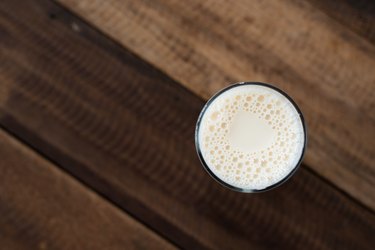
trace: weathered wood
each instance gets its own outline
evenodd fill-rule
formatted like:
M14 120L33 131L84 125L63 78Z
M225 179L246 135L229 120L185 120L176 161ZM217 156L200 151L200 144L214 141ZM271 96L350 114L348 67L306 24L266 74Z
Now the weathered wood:
M88 189L68 175L5 133L0 129L0 215L0 243L1 249L109 249L174 249L176 248L114 206Z
M230 191L217 184L205 173L196 156L193 138L195 121L204 102L172 80L96 32L74 17L47 1L25 2L7 0L0 2L0 29L2 33L0 41L0 90L2 94L0 124L36 148L85 183L152 228L182 247L188 249L210 248L219 249L279 248L298 249L309 247L324 249L371 249L374 244L375 215L338 191L305 168L300 169L292 179L278 189L258 195L246 195Z
M126 0L93 1L89 0L59 0L62 4L81 16L117 41L173 78L203 97L207 98L230 82L243 81L262 81L274 83L289 93L301 107L305 115L309 131L309 143L305 163L317 172L371 208L375 209L375 111L375 74L372 73L375 67L375 49L374 45L356 34L307 2L301 1L221 1L213 0L205 1L195 0L187 2L176 0L163 1L147 0L136 1Z

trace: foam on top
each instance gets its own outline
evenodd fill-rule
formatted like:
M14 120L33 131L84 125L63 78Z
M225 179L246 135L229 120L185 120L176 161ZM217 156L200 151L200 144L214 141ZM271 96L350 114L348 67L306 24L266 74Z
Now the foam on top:
M266 86L249 84L240 84L225 91L213 99L203 112L197 132L197 142L203 158L211 172L218 178L230 185L240 189L251 190L261 190L279 182L292 172L298 163L303 152L305 141L304 128L299 113L290 101L283 95L277 91Z

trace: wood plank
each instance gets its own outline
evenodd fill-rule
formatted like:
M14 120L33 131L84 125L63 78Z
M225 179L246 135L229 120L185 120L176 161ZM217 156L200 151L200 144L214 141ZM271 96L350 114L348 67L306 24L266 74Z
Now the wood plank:
M149 229L124 213L56 167L5 133L0 129L0 181L1 185L0 192L0 241L1 249L177 249Z
M247 249L252 248L265 249L276 248L299 249L307 247L325 249L371 249L374 244L375 220L374 214L338 191L303 166L293 178L277 190L257 195L246 195L225 189L212 180L200 165L195 152L193 137L196 118L204 102L172 80L104 37L73 16L48 1L22 2L8 0L0 2L0 28L2 32L0 51L0 90L2 94L0 124L29 143L107 198L180 246L187 249Z
M249 80L275 83L290 94L297 102L304 112L309 130L309 143L305 163L318 173L371 208L375 210L375 114L372 110L375 106L375 74L371 73L375 67L375 46L307 2L289 0L285 1L223 1L212 0L206 1L192 0L187 4L183 1L173 0L167 1L143 0L139 1L123 0L94 1L86 0L59 0L62 4L81 16L127 48L154 65L201 96L207 98L230 82Z
M345 26L348 27L358 34L367 39L371 42L375 44L375 2L371 0L345 0L335 1L313 0L309 0L310 3L325 13L329 16L341 23Z

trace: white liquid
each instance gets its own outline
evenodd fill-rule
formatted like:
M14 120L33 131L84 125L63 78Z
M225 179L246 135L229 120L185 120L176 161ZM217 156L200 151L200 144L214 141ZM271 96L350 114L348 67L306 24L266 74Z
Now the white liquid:
M266 86L242 84L231 88L222 93L211 102L202 115L197 134L197 140L203 159L212 173L224 182L239 189L252 190L262 190L279 182L294 170L302 155L305 142L304 128L298 111L286 97L277 91Z

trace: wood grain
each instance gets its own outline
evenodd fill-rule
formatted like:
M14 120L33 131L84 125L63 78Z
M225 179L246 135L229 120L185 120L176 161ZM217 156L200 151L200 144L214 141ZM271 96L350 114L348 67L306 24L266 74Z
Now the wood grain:
M0 192L0 241L1 249L175 249L174 247L142 225L85 187L44 159L39 156L0 129L0 181L1 185Z
M262 249L278 248L293 249L309 248L330 249L371 249L374 244L375 220L374 214L338 191L304 167L289 181L278 189L259 195L246 195L228 190L215 183L204 171L196 156L193 137L196 118L204 102L172 80L112 42L61 8L47 1L25 2L7 0L0 2L0 29L2 33L0 41L0 93L5 93L0 103L0 124L50 158L86 184L158 232L185 249L247 249L251 248Z
M366 39L352 31L346 24L352 20L356 22L354 17L346 22L339 22L309 3L300 1L223 1L211 0L202 2L198 0L186 2L175 0L164 1L144 0L139 1L123 0L96 1L86 0L58 0L62 4L81 16L118 42L201 96L207 98L229 83L240 81L261 81L275 83L291 95L301 107L305 115L309 129L309 143L305 163L315 171L331 181L340 188L375 210L375 114L373 110L375 106L375 76L372 72L375 67L375 46Z
M371 0L345 0L335 1L313 0L309 0L310 3L331 17L365 38L369 40L370 42L375 43L375 2Z

